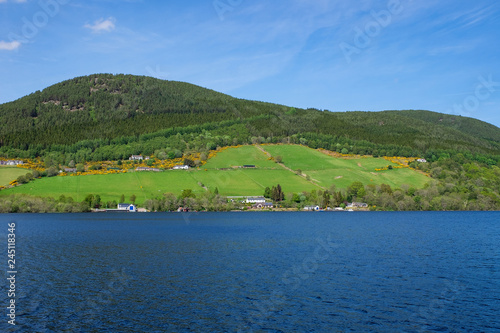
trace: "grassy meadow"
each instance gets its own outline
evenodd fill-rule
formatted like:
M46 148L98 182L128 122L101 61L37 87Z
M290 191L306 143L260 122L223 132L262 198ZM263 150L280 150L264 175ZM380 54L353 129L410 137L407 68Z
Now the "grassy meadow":
M269 158L263 151L252 145L248 145L235 148L227 149L217 153L217 155L213 158L209 159L203 168L210 169L227 168L248 165L254 165L258 168L274 169L278 168L283 169L271 160Z
M0 186L4 186L7 185L18 177L22 175L24 175L29 172L28 170L21 168L20 168L13 166L0 166Z
M255 146L245 146L227 149L219 152L198 170L171 170L163 172L132 172L119 174L54 177L38 179L27 184L1 191L0 195L19 194L23 193L38 196L57 198L61 195L70 196L77 201L82 201L89 194L99 194L103 201L119 200L121 195L124 194L127 202L132 194L137 198L136 203L141 204L146 200L167 193L179 194L185 189L192 189L195 194L200 194L208 190L213 190L217 187L221 195L232 196L243 195L254 196L263 194L265 187L280 184L286 193L316 190L330 187L333 183L339 188L345 188L355 181L360 181L365 184L388 184L395 188L405 184L421 188L430 178L410 169L395 169L384 171L375 171L375 168L380 168L392 163L382 158L373 158L369 157L354 159L336 158L306 147L295 145L264 145L263 148L273 156L282 155L284 165L293 170L301 169L303 173L312 177L310 181L275 163L263 152ZM16 168L0 168L0 180L7 184L21 174L25 174L28 170ZM256 165L257 169L231 168L248 164Z
M310 176L312 180L324 187L328 187L334 184L339 188L345 188L355 181L359 181L366 185L369 184L387 184L396 187L406 184L419 188L429 181L429 178L422 174L413 170L407 168L382 171L375 171L375 169L384 167L388 165L397 165L382 158L365 157L348 159L332 157L323 153L304 146L294 145L264 145L263 148L273 156L281 156L283 159L283 164L293 170L299 169L305 174Z
M132 194L137 196L137 203L141 203L145 200L162 194L170 192L178 194L184 189L190 188L197 192L203 191L194 178L190 176L190 173L183 170L173 170L166 172L159 173L151 172L134 172L119 174L55 177L38 179L30 183L2 191L1 194L12 194L23 193L38 196L58 198L60 195L71 196L76 201L81 201L89 194L99 194L104 201L110 201L114 200L119 201L121 195L124 194L127 202Z

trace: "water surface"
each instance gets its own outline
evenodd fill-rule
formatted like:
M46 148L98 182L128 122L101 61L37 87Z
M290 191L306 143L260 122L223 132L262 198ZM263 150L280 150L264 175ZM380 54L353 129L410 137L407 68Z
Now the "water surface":
M15 332L435 332L492 332L500 330L500 213L370 213L316 213L290 213L108 214L34 214L0 215L1 242L6 245L7 223L15 220L18 251L17 302L17 325L10 328L5 317L0 324L0 331ZM7 292L1 292L2 304L7 304Z

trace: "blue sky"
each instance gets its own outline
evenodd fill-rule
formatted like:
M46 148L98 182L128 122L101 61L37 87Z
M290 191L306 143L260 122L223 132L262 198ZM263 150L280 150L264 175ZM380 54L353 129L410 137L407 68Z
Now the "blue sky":
M163 79L189 82L241 98L335 111L371 111L401 109L422 109L474 117L500 127L500 2L481 0L470 1L362 0L358 1L300 0L279 1L221 0L161 1L120 0L81 1L73 0L0 0L0 103L7 102L66 79L96 73L121 73L153 76Z

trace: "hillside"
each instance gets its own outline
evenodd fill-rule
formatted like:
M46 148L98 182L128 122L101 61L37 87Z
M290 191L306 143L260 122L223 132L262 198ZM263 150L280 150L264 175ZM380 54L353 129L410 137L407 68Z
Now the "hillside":
M375 169L394 164L382 158L362 157L348 159L336 158L304 146L290 145L272 145L256 146L250 145L236 148L230 148L217 153L215 157L210 158L200 170L171 170L163 172L129 172L120 174L44 177L23 185L1 191L0 196L7 196L13 194L27 194L36 196L57 198L61 196L71 197L76 201L81 201L89 194L99 194L104 202L118 200L123 193L127 199L134 194L139 204L167 193L172 193L178 196L184 189L190 189L199 197L208 191L215 191L216 187L221 196L262 196L265 188L280 184L286 194L307 191L329 189L333 184L338 189L345 189L356 181L374 185L388 184L396 189L404 184L420 189L431 179L421 173L405 168L376 172ZM283 165L275 163L266 153L283 157ZM239 168L244 165L254 165L255 168ZM294 171L299 168L303 171L300 176Z
M164 81L151 78L127 75L118 75L98 74L65 81L29 95L16 101L0 105L0 143L7 145L20 146L32 143L51 144L72 144L81 140L101 138L111 139L123 136L133 136L157 131L165 128L186 126L232 119L246 118L270 111L271 106L256 102L242 101L220 93L182 82Z
M166 154L191 150L206 150L233 144L258 143L300 143L312 147L363 154L413 156L428 154L429 159L447 151L500 156L500 129L476 119L417 110L370 112L333 112L310 109L300 109L286 106L240 99L183 82L165 81L143 76L96 74L65 81L12 102L0 105L0 156L31 158L50 155L60 158L59 162L126 158L130 154L152 154L163 149ZM496 165L498 158L494 157L491 163Z

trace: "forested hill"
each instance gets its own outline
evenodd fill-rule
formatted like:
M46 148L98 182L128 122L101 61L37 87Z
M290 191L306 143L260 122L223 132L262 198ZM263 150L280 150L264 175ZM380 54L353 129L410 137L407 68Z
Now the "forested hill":
M268 103L238 99L227 95L186 83L160 80L148 77L128 75L94 74L65 81L12 102L0 105L0 154L38 156L50 151L66 153L85 147L92 150L107 145L129 145L135 142L157 141L147 150L158 149L171 135L202 135L210 146L258 141L275 142L285 141L306 144L314 148L321 147L338 151L344 149L352 153L391 153L405 155L413 155L442 150L449 150L500 156L500 128L475 119L426 111L340 112L331 112L312 109L301 109ZM189 145L189 138L182 138L188 149L201 145ZM139 146L134 151L142 152Z
M0 139L2 144L18 146L26 143L55 144L68 144L87 139L106 138L110 139L122 136L128 136L154 132L164 128L179 127L210 122L249 117L271 111L271 105L261 103L239 100L217 92L186 83L160 80L148 77L125 75L98 74L84 77L79 77L59 83L10 103L0 105Z

